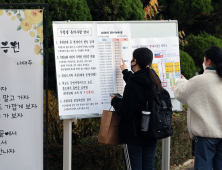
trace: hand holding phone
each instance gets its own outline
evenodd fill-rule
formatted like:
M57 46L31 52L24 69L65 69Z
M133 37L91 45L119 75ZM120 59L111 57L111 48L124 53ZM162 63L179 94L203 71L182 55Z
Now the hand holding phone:
M118 93L110 93L110 97L112 95L118 98L122 98L122 96Z

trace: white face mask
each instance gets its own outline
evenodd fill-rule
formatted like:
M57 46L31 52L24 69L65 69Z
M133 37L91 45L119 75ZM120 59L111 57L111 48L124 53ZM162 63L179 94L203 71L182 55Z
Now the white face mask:
M201 65L203 65L204 72L206 70L208 66L207 66L204 64L208 62L207 61Z
M203 65L204 72L206 70L206 66L205 63L201 64Z

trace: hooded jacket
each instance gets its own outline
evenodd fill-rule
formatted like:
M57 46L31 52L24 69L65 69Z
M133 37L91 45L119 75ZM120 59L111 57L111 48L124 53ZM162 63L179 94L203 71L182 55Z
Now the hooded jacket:
M152 93L152 89L151 91L153 84L150 75L150 71L151 71L155 72L149 68L146 69L137 71L134 74L126 69L122 72L124 77L123 78L126 83L122 99L115 97L113 99L111 103L114 108L116 112L121 118L121 120L119 128L119 133L120 143L124 144L128 144L141 145L148 144L151 142L156 142L156 139L149 138L151 137L150 132L141 132L141 122L142 110L145 109L147 99Z

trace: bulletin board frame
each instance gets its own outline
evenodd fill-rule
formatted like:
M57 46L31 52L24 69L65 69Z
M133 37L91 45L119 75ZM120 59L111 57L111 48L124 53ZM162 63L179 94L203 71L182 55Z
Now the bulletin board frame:
M178 37L178 21L176 20L162 20L158 21L53 21L53 24L91 24L95 23L100 24L129 24L131 29L131 37L132 39L137 38L161 38L174 37ZM65 115L59 116L61 120L70 119L77 119L94 118L103 116L99 113L92 113L90 114L85 114ZM182 111L182 103L180 103L177 99L173 98L171 100L173 107L173 111L177 112L178 111Z

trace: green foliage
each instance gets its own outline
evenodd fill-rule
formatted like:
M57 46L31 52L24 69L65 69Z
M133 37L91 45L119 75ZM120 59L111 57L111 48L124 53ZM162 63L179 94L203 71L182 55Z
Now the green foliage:
M124 170L124 166L122 153L121 146L106 145L98 143L98 135L100 123L100 118L88 119L78 120L77 124L72 126L72 132L73 146L72 152L73 170L89 169L96 170L104 169L117 170ZM49 161L49 165L50 169L58 170L62 169L62 156L63 152L62 148L63 134L63 128L62 121L58 117L58 111L57 100L55 97L53 92L49 91L49 116ZM188 106L184 105L184 112L175 114L173 115L172 122L174 133L171 139L171 165L177 164L178 165L182 163L191 157L191 142L187 131L186 122L186 110ZM161 170L162 154L162 140L158 140L157 147L155 155L155 170Z
M145 20L145 16L143 9L143 5L140 0L87 0L88 5L90 9L93 20L98 21L115 21L134 20Z
M187 53L182 50L180 50L180 58L181 70L181 74L182 74L188 79L192 78L195 75L196 71L196 67L194 62L191 56Z
M49 40L49 89L56 91L56 80L55 73L56 75L55 68L54 50L53 47L53 36L52 21L63 21L67 20L74 21L91 21L92 19L86 0L35 0L1 0L1 3L17 3L15 4L22 3L48 3L49 5L49 32L48 30L49 36L48 34ZM41 9L44 8L39 6L33 7L29 7L21 6L20 9ZM13 7L11 6L7 7L3 6L5 7L0 6L0 9L18 9L18 7ZM44 25L45 27L46 12L44 9ZM44 35L46 35L45 32Z
M175 164L177 165L181 164L192 157L192 140L190 139L189 134L187 128L187 112L184 111L179 113L178 112L179 116L174 116L173 114L172 123L174 133L171 137L171 153L170 162L171 166Z
M54 92L50 90L48 92L48 138L49 144L54 143L52 144L57 144L62 145L63 141L63 120L61 120L59 119L58 108L58 102ZM44 90L44 110L44 116L45 118L45 112L46 102L45 97L46 99L46 94ZM46 121L44 118L44 126L45 126ZM44 142L46 137L44 132Z
M173 113L172 124L174 132L172 136L171 135L170 154L170 163L172 167L174 164L178 165L193 157L192 156L192 143L189 137L189 134L187 128L187 114L184 110L184 112L176 113L177 114ZM155 170L161 170L162 160L162 141L160 140L158 140L157 145L157 147L155 155Z
M98 144L90 145L72 146L72 170L84 170L88 169L93 170L124 170L125 168L123 161L122 150L120 146L108 145L97 143ZM49 165L50 169L56 170L60 170L62 169L63 161L63 147L60 145L50 145L49 148Z
M98 135L91 135L93 136L84 137L86 138L81 138L80 141L79 145L93 145L98 143Z
M158 140L157 142L157 146L155 154L154 167L155 170L161 170L162 164L162 140Z
M190 34L197 35L204 31L219 38L222 38L222 25L221 21L222 15L222 1L220 0L158 0L159 4L158 10L159 12L158 17L166 20L170 19L174 19L178 20L179 28L179 30L183 30L186 34L187 35L192 35Z
M55 61L54 48L49 48L48 51L48 76L49 74L48 79L48 83L49 89L55 92L55 96L57 96L57 92L56 94L57 89L56 78L56 74ZM47 58L44 58L44 63L46 62L45 59Z
M202 68L203 58L204 58L203 54L204 50L210 47L211 46L217 46L221 48L222 48L222 40L208 34L204 32L205 33L202 33L197 36L192 35L188 37L188 44L189 45L185 46L185 50L194 60L195 64L197 68L197 71L200 71Z
M91 143L87 143L88 141L88 137L91 142L96 138L94 137L98 135L100 126L101 118L92 118L88 119L84 119L78 120L76 124L73 124L72 128L73 140L73 144L78 145L82 143L88 144L92 144ZM86 139L87 137L87 141Z
M189 32L190 32L195 35L197 35L201 32L205 32L204 31L218 38L222 38L222 21L221 23L222 15L222 1L220 0L211 0L211 5L213 8L214 9L209 16L204 15L200 17L195 19L194 24L193 26L189 27L188 26Z
M93 135L93 136L82 138L77 146L72 145L72 160L73 164L72 169L75 170L85 170L83 169L100 170L106 169L113 170L124 170L123 156L121 146L109 145L102 144L98 143L98 135ZM186 121L187 117L185 111L180 113L174 114L172 120L172 125L175 133L171 137L171 156L170 160L171 166L175 164L177 165L181 164L187 160L187 159L192 158L191 149L191 140L189 139L189 135L187 130ZM58 170L62 169L62 153L63 155L62 145L49 145L49 167L54 170ZM162 140L158 140L157 145L155 156L155 170L161 170L162 158Z
M88 144L92 144L96 143L95 140L98 141L98 136L100 126L101 118L92 118L88 119L83 119L79 120L74 124L73 122L72 129L72 141L73 145ZM58 105L58 101L54 92L50 90L48 92L48 135L49 143L51 144L55 144L62 145L63 141L63 121L59 120ZM45 114L45 108L46 104L45 99L45 91L44 94L44 116ZM44 120L44 126L45 124L45 118Z
M170 19L175 19L180 21L179 23L184 25L187 24L192 24L195 18L197 18L203 15L209 16L210 14L213 10L213 8L211 4L211 0L185 0L187 1L181 0L159 0L159 6L160 6L164 5L162 14L166 15L164 16Z

